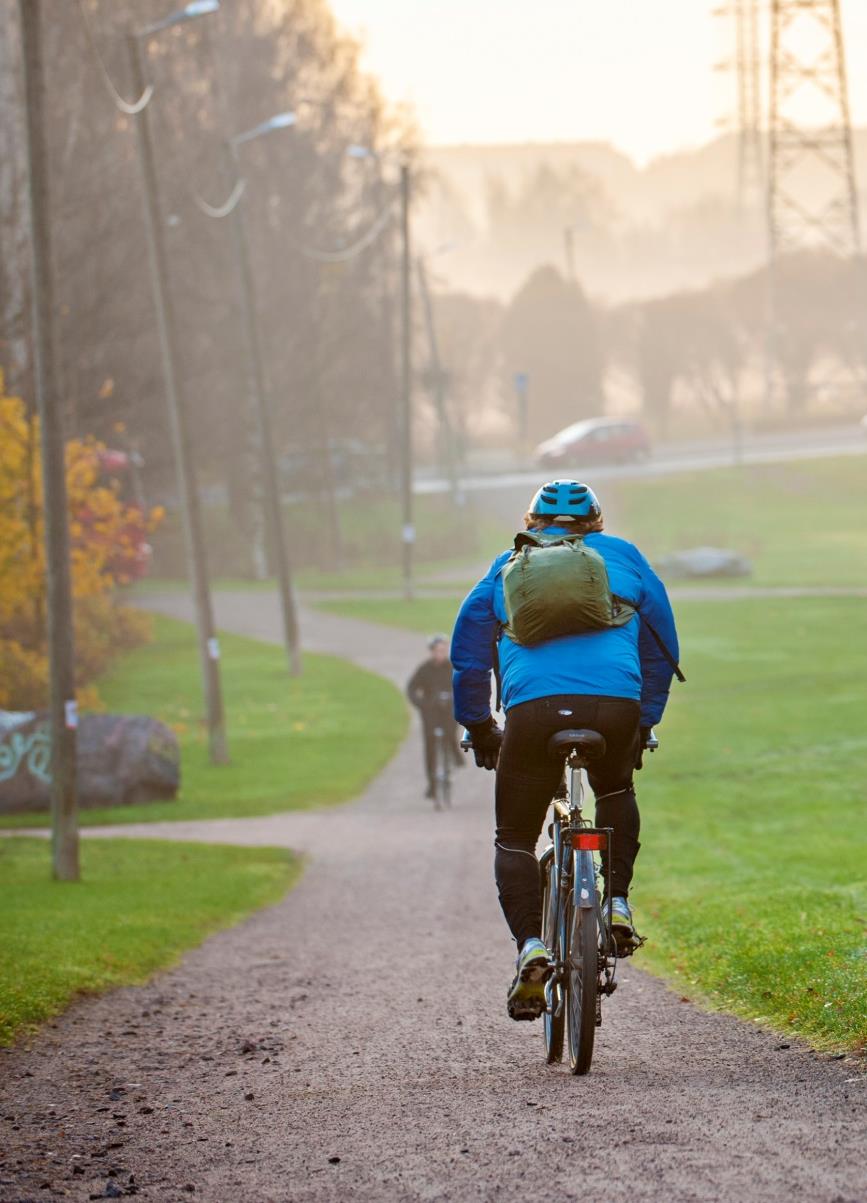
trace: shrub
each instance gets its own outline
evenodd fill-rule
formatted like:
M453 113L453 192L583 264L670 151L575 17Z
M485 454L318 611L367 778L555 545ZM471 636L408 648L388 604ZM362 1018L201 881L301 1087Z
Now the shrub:
M104 671L113 656L148 639L148 618L116 604L115 586L127 582L138 568L143 537L155 528L161 516L157 511L145 514L122 499L118 482L104 478L105 447L93 439L71 440L66 447L66 464L72 585L75 610L76 686L84 686ZM6 396L0 372L0 708L29 710L47 705L48 693L44 528L38 418L28 415L22 399ZM97 700L94 690L85 691L89 701Z

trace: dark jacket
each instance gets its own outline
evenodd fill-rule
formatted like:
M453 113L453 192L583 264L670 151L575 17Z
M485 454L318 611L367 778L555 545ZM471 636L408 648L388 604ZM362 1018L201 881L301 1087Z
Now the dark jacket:
M431 720L452 717L452 667L448 660L439 664L428 658L419 665L407 684L406 693L409 700L421 712L423 717Z

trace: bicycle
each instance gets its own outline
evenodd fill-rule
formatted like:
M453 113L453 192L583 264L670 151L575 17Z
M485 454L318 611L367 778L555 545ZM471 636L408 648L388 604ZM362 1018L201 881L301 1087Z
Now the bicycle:
M564 1038L568 1038L570 1072L581 1076L589 1071L593 1054L596 1028L602 1025L602 996L611 996L617 987L616 974L618 956L631 955L643 941L640 937L632 946L619 946L612 931L610 874L613 851L613 829L594 827L583 815L584 786L581 772L605 753L605 739L600 733L587 729L565 729L552 735L548 745L549 755L563 759L570 780L553 799L553 818L548 830L552 843L541 856L543 941L551 953L554 969L546 984L546 1010L543 1015L544 1041L547 1064L563 1059ZM606 850L605 906L601 900L596 880L601 871L593 855ZM659 743L652 731L646 748L653 752Z
M448 692L440 692L437 697L438 709L445 716L442 724L438 722L433 731L434 741L434 775L433 779L434 797L434 806L436 810L449 809L451 805L451 752L446 743L446 733L444 722L451 721L452 694Z

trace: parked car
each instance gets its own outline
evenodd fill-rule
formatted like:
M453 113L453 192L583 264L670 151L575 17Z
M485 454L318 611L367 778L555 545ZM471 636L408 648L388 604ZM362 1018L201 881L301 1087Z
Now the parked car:
M586 464L638 462L648 457L651 449L649 437L644 427L639 422L602 418L592 418L573 424L539 445L534 452L535 463L541 467L582 467Z

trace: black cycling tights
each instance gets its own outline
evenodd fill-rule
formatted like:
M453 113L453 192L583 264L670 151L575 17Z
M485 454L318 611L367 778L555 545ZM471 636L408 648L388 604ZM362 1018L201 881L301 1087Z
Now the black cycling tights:
M519 948L529 937L540 937L542 926L540 876L535 850L548 807L562 777L563 761L549 758L546 749L551 735L564 728L588 728L599 732L606 738L606 755L594 763L588 777L596 798L596 823L613 829L612 894L627 897L639 844L640 819L632 779L639 743L640 703L628 699L582 695L557 695L519 704L508 711L496 779L496 806L495 877L504 914Z

